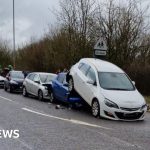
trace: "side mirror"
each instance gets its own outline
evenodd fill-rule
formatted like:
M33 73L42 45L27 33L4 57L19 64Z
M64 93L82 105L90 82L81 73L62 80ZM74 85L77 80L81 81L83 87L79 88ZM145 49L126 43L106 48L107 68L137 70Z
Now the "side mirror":
M35 83L40 84L40 81L34 81Z
M135 85L135 81L132 81L133 85Z
M93 85L94 85L95 82L92 80L88 80L87 83Z

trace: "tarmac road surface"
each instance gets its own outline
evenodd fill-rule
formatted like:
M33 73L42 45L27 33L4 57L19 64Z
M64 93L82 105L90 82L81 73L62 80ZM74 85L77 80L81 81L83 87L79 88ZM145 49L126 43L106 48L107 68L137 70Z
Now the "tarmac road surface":
M47 101L43 102L33 98L26 98L21 95L17 93L11 94L0 88L0 131L7 130L19 130L19 138L0 138L0 150L150 150L150 113L147 113L145 121L128 122L118 121L114 121L103 119L99 119L92 117L89 110L83 109L79 110L75 109L70 109L64 104L62 109L55 109L56 104L51 104ZM2 133L0 132L0 136Z

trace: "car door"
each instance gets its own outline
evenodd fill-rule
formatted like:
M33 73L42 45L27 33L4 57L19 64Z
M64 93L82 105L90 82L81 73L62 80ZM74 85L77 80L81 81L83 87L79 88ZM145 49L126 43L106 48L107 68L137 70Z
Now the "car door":
M35 74L31 87L31 91L33 95L38 96L38 92L40 84L41 84L40 79L38 74Z
M86 87L85 89L86 84L85 84L87 80L86 73L87 75L88 69L91 67L89 65L84 63L81 67L80 69L79 67L79 70L76 76L76 80L77 84L78 84L76 89L79 94L80 94L82 98L86 100L86 95L88 91L85 91Z
M25 86L28 93L32 93L31 90L31 86L32 88L33 81L35 74L31 73L33 74L29 74L25 80Z
M91 104L93 97L95 97L95 95L94 95L97 89L97 84L96 75L96 71L91 67L90 67L86 75L87 81L86 80L84 88L85 92L85 98L88 103ZM93 81L94 84L92 84Z
M66 76L65 76L61 86L60 89L60 96L61 100L67 102L68 98L68 85L66 81Z
M53 91L56 98L61 99L61 93L62 95L61 90L64 78L64 74L60 73L60 75L59 73L56 79L53 83Z

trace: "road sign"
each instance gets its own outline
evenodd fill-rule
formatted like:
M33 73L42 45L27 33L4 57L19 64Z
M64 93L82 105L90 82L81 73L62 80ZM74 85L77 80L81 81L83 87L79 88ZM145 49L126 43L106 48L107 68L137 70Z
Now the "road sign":
M97 56L106 56L107 52L107 45L104 39L102 38L101 37L95 45L94 48L94 55Z

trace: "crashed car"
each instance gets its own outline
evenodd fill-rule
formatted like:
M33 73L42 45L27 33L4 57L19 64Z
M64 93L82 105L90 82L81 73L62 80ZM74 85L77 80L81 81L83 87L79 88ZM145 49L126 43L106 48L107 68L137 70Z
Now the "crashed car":
M82 59L71 68L70 71L67 76L67 80L69 89L70 92L75 91L90 105L92 109L92 113L94 117L104 117L109 119L118 120L143 120L145 116L145 114L147 110L147 106L144 98L135 87L135 82L131 81L131 80L125 72L117 66L109 62L98 59L90 58L85 58L83 59Z
M24 79L24 73L23 75L22 71L11 71L7 74L6 79L4 82L4 89L5 91L9 91L11 93L15 91L16 92L22 92L22 87Z
M55 78L52 82L52 91L50 95L50 102L52 103L57 100L65 102L72 104L81 104L82 102L81 97L80 99L79 95L76 94L78 93L70 93L68 90L68 83L66 81L66 74L68 73L59 73L57 77L58 78Z
M56 78L56 74L48 73L34 72L36 73L32 73L28 74L28 75L25 79L23 83L23 96L27 97L29 94L34 96L38 97L39 100L49 99L49 94L51 90L51 84L53 83L51 83L54 78Z
M4 87L4 83L5 79L3 76L0 76L0 87Z

